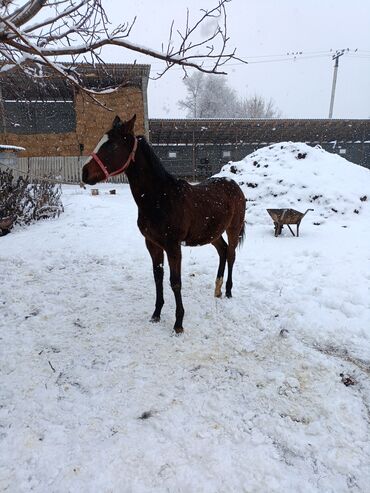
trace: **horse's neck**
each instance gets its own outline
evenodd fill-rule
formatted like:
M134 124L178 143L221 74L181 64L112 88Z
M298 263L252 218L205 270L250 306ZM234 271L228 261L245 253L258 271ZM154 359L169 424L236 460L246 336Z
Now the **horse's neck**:
M159 163L152 164L142 150L139 142L135 158L128 168L126 173L133 196L138 206L149 205L148 202L157 200L157 196L173 185L174 180L164 169Z

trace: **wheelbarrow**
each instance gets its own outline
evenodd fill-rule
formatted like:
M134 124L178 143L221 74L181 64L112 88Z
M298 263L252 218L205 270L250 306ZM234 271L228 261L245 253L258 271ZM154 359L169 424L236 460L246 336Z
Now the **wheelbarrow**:
M308 209L303 213L293 209L287 208L283 209L266 209L269 214L274 222L275 230L275 237L279 236L283 228L283 225L287 225L289 229L293 236L296 236L290 226L294 224L297 226L297 238L299 235L299 227L302 220L308 211L312 211L315 209Z

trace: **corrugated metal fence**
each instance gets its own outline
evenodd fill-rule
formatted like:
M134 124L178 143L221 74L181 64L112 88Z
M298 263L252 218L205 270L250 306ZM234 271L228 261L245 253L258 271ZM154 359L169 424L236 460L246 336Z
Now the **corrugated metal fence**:
M52 178L59 182L75 184L81 182L81 171L83 166L87 159L87 157L30 157L28 158L18 158L16 162L17 169L23 174L28 174L36 178L41 178L43 177ZM127 183L126 175L122 174L111 178L110 181L114 183Z

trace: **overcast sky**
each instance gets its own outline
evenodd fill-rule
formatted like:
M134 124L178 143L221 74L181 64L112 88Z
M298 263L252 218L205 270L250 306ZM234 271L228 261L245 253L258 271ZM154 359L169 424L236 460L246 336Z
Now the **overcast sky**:
M228 30L230 38L230 48L236 47L238 56L248 61L248 65L231 63L226 69L228 82L242 97L257 93L268 99L272 98L281 110L284 118L324 118L328 116L334 64L328 51L346 48L360 50L356 53L346 54L340 58L337 87L333 118L370 118L370 0L232 0L228 5ZM210 8L217 0L137 0L133 3L120 0L105 0L104 4L111 19L115 22L131 21L136 14L137 20L129 40L160 50L162 42L167 43L170 24L173 18L179 27L183 24L187 6L193 16L197 15L201 7ZM185 97L185 89L182 81L183 71L175 67L158 81L150 80L148 90L149 116L169 118L185 117L185 113L178 108L178 100ZM162 67L160 61L123 50L109 49L105 54L106 60L119 63L150 63L152 76ZM276 61L276 56L299 51L304 55L284 61Z

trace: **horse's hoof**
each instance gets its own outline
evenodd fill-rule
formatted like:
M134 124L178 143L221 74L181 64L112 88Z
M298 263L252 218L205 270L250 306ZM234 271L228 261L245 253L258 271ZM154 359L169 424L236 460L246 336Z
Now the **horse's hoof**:
M174 330L177 335L178 335L184 332L184 331L183 327L174 327Z
M226 293L226 297L228 298L232 298L232 293L230 292L231 293Z
M152 319L151 317L150 322L154 323L158 323L160 320L160 316L152 316Z
M219 298L223 297L222 296L222 292L216 293L215 291L214 297Z

